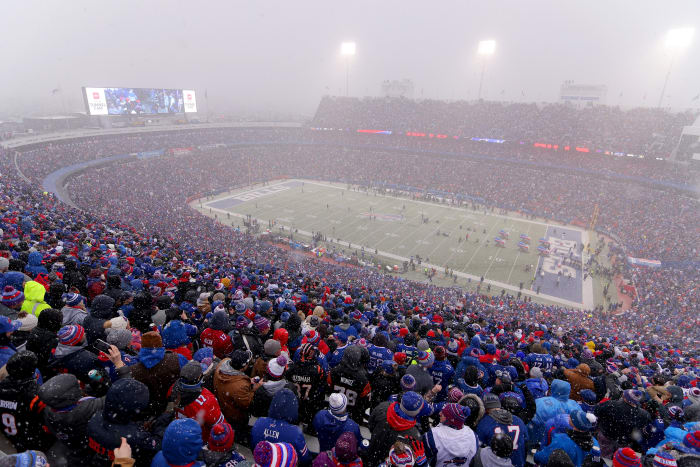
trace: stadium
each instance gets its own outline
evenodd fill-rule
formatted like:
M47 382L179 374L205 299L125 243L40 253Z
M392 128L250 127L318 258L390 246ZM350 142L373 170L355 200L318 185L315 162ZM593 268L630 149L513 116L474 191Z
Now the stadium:
M383 96L350 95L350 58L358 52L354 42L343 42L339 55L345 58L345 95L322 95L305 121L211 118L206 89L83 86L77 89L84 110L70 117L34 116L0 128L0 375L1 465L113 466L528 466L697 466L700 457L700 110L646 106L626 107L604 103L606 87L563 84L558 102L482 98L484 61L477 99L411 98L412 83L383 81ZM691 39L673 29L667 41L689 47ZM479 56L495 54L495 40L478 43Z

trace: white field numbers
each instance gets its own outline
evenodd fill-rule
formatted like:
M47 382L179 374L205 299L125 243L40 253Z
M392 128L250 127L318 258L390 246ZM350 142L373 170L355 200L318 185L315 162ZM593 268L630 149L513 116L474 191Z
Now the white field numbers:
M520 433L520 427L516 425L507 426L509 436L513 439L513 451L517 450ZM500 426L498 426L494 429L494 433L502 433L502 430ZM510 433L515 433L513 434Z
M344 393L346 396L348 401L348 405L350 406L354 406L356 402L358 396L356 392L350 389L347 389L341 386L335 384L334 388L334 392Z

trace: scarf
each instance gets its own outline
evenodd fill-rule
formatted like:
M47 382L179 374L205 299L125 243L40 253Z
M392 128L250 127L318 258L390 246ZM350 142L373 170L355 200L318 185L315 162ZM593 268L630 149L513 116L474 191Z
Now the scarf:
M390 427L395 431L405 431L409 429L414 427L416 423L415 419L411 419L401 411L399 404L400 403L394 402L387 408L387 421Z

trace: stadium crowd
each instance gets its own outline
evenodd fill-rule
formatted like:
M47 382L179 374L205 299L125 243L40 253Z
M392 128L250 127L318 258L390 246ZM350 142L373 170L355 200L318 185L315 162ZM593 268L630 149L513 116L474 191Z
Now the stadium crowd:
M9 461L39 466L47 451L61 465L231 466L236 465L284 466L537 465L601 465L610 458L614 466L689 466L700 462L700 401L698 347L698 270L631 270L641 293L631 311L611 316L534 303L507 295L495 297L409 281L358 268L337 265L294 253L232 229L185 206L190 196L287 175L376 186L405 185L478 197L485 204L551 218L587 219L592 204L601 203L600 224L628 242L628 251L672 259L697 260L698 210L696 202L674 193L562 173L482 164L453 158L294 145L208 149L191 154L129 161L87 171L70 180L71 197L83 210L73 210L38 188L43 176L59 167L113 153L211 143L213 138L192 134L130 137L111 146L87 140L54 145L46 158L40 149L20 155L20 166L30 182L18 178L10 154L0 156L0 286L0 415L5 435L20 453ZM318 437L318 453L306 444L305 432ZM242 445L253 453L246 458L239 450Z
M697 115L692 112L672 113L662 109L648 107L625 110L615 107L598 105L580 109L564 104L547 104L487 101L465 101L415 100L399 98L358 98L327 96L322 99L312 123L316 127L393 130L399 132L419 132L531 142L539 141L552 144L587 147L667 158L678 142L683 126L692 124Z

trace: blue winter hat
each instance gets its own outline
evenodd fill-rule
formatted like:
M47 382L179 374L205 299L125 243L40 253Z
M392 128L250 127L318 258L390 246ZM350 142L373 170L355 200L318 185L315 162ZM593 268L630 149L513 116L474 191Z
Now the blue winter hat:
M579 361L576 359L572 357L573 358L569 358L565 364L564 363L565 368L570 369L574 369L579 366Z
M162 444L162 452L163 456L168 463L175 465L186 465L195 461L203 446L201 426L193 419L185 418L175 420L169 424L164 433Z
M423 406L424 402L423 398L417 393L413 391L408 391L401 396L401 401L399 405L400 411L409 418L414 419L418 414Z
M392 360L384 360L381 365L382 370L388 374L390 374L388 375L394 374L395 370L394 369L394 363L396 363Z
M590 431L593 427L592 421L588 419L587 413L580 410L574 410L570 415L571 422L574 427L578 430L583 431Z
M163 345L166 349L174 349L183 345L189 344L189 339L187 336L187 331L184 323L178 320L172 320L163 329L161 334Z
M495 355L497 351L497 349L495 345L493 344L488 344L486 347L486 353L490 355Z

